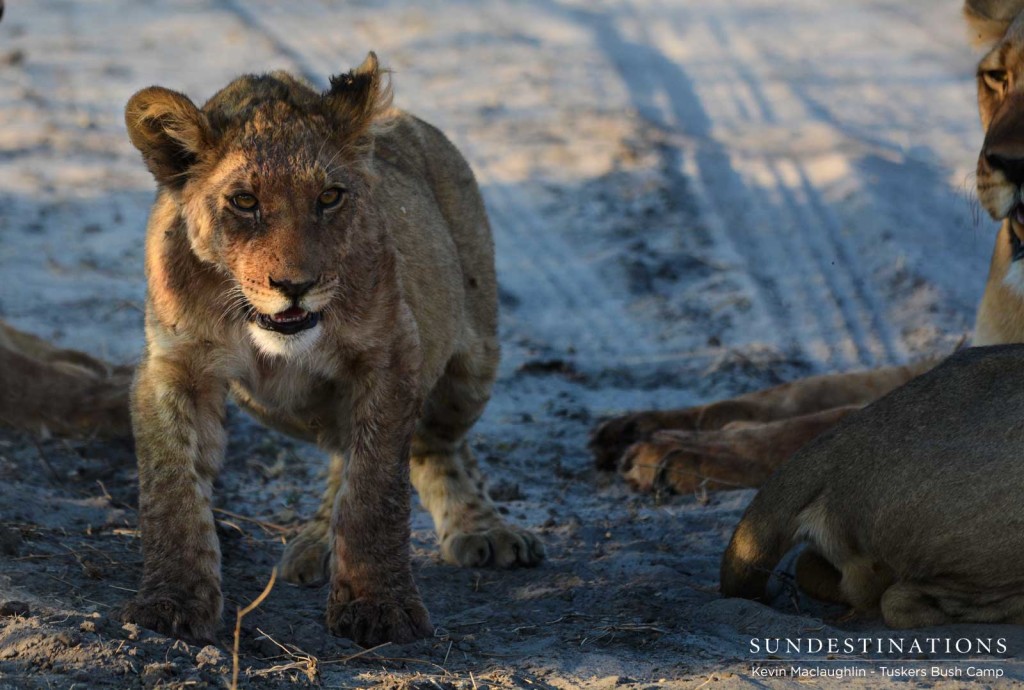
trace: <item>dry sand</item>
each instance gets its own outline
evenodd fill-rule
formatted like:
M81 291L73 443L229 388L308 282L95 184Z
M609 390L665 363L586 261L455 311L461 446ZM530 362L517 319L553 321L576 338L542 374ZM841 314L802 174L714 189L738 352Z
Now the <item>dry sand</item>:
M529 688L640 688L807 685L797 680L752 677L751 638L886 635L879 621L845 621L841 612L781 593L774 607L718 597L716 567L728 536L752 491L693 496L634 495L614 476L595 472L584 446L589 428L601 417L633 408L692 404L805 374L896 362L947 350L970 328L996 228L972 204L970 171L981 139L974 102L973 63L954 1L908 0L560 1L354 2L243 0L14 0L0 27L0 317L48 338L123 362L137 360L142 338L143 228L154 185L125 135L120 110L133 91L156 82L203 99L241 72L288 68L318 82L359 62L372 47L393 70L398 104L439 125L463 149L478 174L495 226L502 291L504 362L492 405L472 436L504 513L543 534L551 559L534 571L459 570L439 563L428 517L417 509L413 519L415 572L437 628L429 641L368 652L325 633L322 614L326 591L279 584L241 627L242 687ZM0 435L0 688L223 687L229 678L234 611L260 593L288 538L314 506L325 465L319 451L270 432L233 410L227 461L217 493L227 604L222 643L202 650L116 621L112 615L141 577L134 465L129 445L34 440L23 434ZM1009 658L988 664L1022 680L1024 637L1016 627L998 626L921 631L920 636L1007 637ZM895 687L872 660L855 656L847 665L873 670L865 686ZM846 682L826 678L809 684L831 688Z

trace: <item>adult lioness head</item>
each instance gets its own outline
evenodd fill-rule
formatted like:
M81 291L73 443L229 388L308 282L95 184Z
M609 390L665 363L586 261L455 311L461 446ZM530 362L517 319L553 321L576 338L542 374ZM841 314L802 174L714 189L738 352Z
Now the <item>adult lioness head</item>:
M1024 195L1021 188L1024 183L1024 15L1024 0L967 0L964 10L974 41L990 50L979 63L977 76L979 111L986 134L977 164L977 185L979 200L989 214L996 220L1010 218L1016 235L1024 239Z
M128 133L165 194L172 198L185 224L192 253L202 261L224 272L231 298L225 309L244 316L252 339L263 353L290 356L306 350L316 341L345 282L343 268L352 254L360 252L366 218L374 210L363 203L373 182L371 161L374 132L385 122L391 99L386 77L372 52L360 67L331 80L331 88L322 94L284 73L240 77L216 94L200 109L185 95L157 86L136 93L125 108Z

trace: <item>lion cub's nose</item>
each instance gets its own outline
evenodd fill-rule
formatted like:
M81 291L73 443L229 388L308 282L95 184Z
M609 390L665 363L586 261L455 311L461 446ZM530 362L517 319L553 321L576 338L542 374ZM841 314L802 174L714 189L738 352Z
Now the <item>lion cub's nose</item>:
M1024 181L1024 158L1016 154L1024 152L1015 152L1013 153L990 150L986 152L986 159L988 163L992 168L1002 171L1008 180L1015 185L1021 185Z
M287 280L276 280L272 277L269 277L270 286L278 290L288 297L294 300L298 300L303 296L317 283L316 279L303 282L295 282Z

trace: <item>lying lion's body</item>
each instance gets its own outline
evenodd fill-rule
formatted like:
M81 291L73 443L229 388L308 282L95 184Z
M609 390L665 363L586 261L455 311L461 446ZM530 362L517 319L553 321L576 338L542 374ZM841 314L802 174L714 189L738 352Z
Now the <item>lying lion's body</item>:
M35 336L19 331L0 320L0 424L39 433L92 436L127 436L130 432L128 397L131 368L113 366L78 351L58 348Z
M952 622L1024 622L1024 521L1020 510L1024 471L1020 458L1024 436L1024 345L967 349L861 411L854 413L800 451L765 483L735 531L722 563L722 591L726 596L762 597L772 569L797 541L804 542L831 567L817 569L817 581L807 581L798 567L798 580L813 592L835 592L834 597L865 613L881 612L890 627L915 627Z
M227 392L267 424L316 443L333 456L322 508L286 550L282 567L285 578L303 584L331 575L328 627L361 642L408 641L432 630L411 575L409 547L409 474L435 523L445 560L461 565L531 565L544 553L532 534L504 525L491 503L465 438L489 397L498 362L497 299L492 240L483 203L468 165L441 133L410 115L389 109L390 93L372 55L361 68L332 80L332 89L322 95L284 73L237 79L198 110L182 95L154 87L135 95L125 111L130 134L161 186L147 232L147 350L134 387L133 414L140 469L140 514L145 562L141 592L125 611L127 617L154 628L193 639L211 638L220 616L219 553L211 511L211 487L225 450L224 407Z
M722 488L757 487L796 450L846 416L935 366L943 357L933 357L907 365L811 377L705 405L675 410L638 412L611 419L595 429L591 443L599 468L620 470L633 485L642 489L664 488L687 493L699 487ZM1009 183L1001 168L988 162L993 151L1010 160L1024 150L1024 95L1013 91L1004 99L997 97L981 75L1024 65L1024 22L1011 22L1024 5L1020 0L969 0L964 8L975 43L986 45L999 44L1000 50L990 52L979 64L979 111L987 137L978 159L977 184L979 201L993 218L1004 221L997 235L983 295L976 316L972 340L974 347L1024 342L1024 262L1012 261L1011 232L1024 236L1024 226L1014 231L1009 215L1021 194Z
M919 627L954 622L1024 622L1024 515L1022 507L1024 429L1024 344L967 349L860 411L856 411L799 452L768 479L737 526L722 561L721 586L726 596L762 597L772 569L796 542L808 543L797 565L797 581L812 595L849 604L861 612L880 612L893 627ZM964 11L976 36L991 47L980 63L978 73L979 110L986 135L978 163L978 199L994 219L1003 219L976 328L976 344L1024 341L1024 242L1024 0L969 0Z

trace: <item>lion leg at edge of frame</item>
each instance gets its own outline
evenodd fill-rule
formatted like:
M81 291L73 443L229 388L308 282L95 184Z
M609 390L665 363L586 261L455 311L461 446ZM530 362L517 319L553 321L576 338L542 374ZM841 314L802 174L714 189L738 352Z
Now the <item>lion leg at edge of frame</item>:
M880 605L882 616L887 626L897 629L904 629L937 626L952 622L947 614L938 605L938 598L911 583L895 583L888 587L881 596Z
M934 357L907 365L884 367L869 370L808 377L770 388L699 406L674 410L637 412L613 418L599 425L592 434L589 445L599 469L614 469L626 463L625 449L650 438L658 431L716 431L736 422L753 423L768 423L827 412L837 408L862 407L937 365L945 357Z
M759 486L784 462L805 444L834 425L848 414L861 408L857 404L763 424L744 423L735 427L712 431L666 431L657 433L649 440L634 444L624 454L620 470L628 482L639 491L668 490L678 493L689 493L700 488L713 489L750 488Z
M545 550L538 537L526 529L507 523L499 513L488 493L485 479L465 438L470 429L482 413L489 398L497 363L497 347L483 339L471 353L455 354L429 397L413 440L411 458L411 479L422 503L433 518L442 557L446 562L466 567L494 566L501 568L536 565L544 558Z
M811 547L807 547L798 556L795 567L795 575L797 584L801 590L813 598L824 601L842 604L849 604L841 589L842 573L819 553Z
M332 452L330 458L327 485L320 504L314 516L305 523L299 534L289 541L281 558L280 569L283 580L300 585L317 585L326 582L329 574L330 558L330 521L337 494L344 480L345 456L340 452Z
M57 352L75 352L58 350L32 336L16 332L4 325L0 337L0 370L4 383L0 391L0 424L35 432L46 431L60 435L97 435L107 437L128 436L131 432L129 401L131 378L130 368L101 365L106 371L63 359L40 359L24 351L22 346L37 341L46 347L37 353L45 357ZM102 364L83 353L76 353L86 360Z

